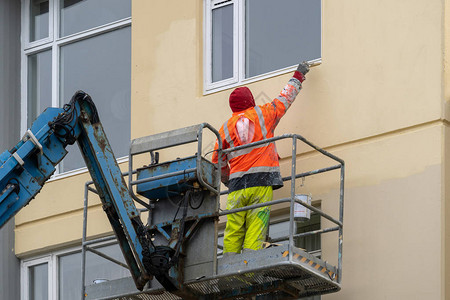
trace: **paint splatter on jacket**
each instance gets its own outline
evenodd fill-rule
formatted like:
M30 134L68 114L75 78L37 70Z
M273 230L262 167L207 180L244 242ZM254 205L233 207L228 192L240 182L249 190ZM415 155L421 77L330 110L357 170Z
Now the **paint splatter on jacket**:
M294 75L288 82L278 97L271 102L266 104L250 107L244 110L238 111L232 107L233 111L232 117L225 122L219 131L224 149L238 146L270 138L274 136L274 131L280 120L294 101L302 86L302 83L305 79L304 75L296 71ZM271 186L275 189L283 186L279 164L279 159L275 144L272 142L232 152L224 156L222 165L229 163L229 178L227 184L230 192L250 187L261 186ZM212 159L214 163L218 163L218 153L214 151ZM215 150L219 148L216 140ZM230 96L230 106L232 101Z

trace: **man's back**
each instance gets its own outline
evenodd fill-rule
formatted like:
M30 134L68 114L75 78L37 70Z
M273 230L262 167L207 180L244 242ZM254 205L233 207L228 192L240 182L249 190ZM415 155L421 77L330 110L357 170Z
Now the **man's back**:
M301 84L309 68L306 63L302 63L279 96L271 102L261 106L256 106L252 93L247 87L241 87L236 89L231 93L229 101L233 114L223 125L219 131L222 143L224 149L237 147L270 138L274 136L274 131L280 120L294 100L301 88ZM271 142L234 151L223 157L222 180L229 187L229 193L227 199L227 210L235 209L251 205L270 202L273 196L273 189L283 186L275 144ZM261 249L266 236L270 214L270 206L263 206L247 211L242 211L229 214L224 236L224 255L239 253L243 250L257 250ZM218 163L218 143L217 141L213 155L213 162Z

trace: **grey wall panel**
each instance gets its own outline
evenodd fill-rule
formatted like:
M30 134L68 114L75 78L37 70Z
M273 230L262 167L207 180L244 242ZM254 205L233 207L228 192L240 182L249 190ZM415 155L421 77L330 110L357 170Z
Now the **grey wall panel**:
M14 221L12 218L0 231L0 299L16 300L20 300L20 266L19 261L14 254Z
M16 144L19 137L20 115L20 1L14 0L2 0L0 3L0 150L2 153L5 148L9 148Z
M1 0L0 3L0 152L10 148L17 143L20 135L20 29L20 0ZM0 231L0 299L16 300L20 299L20 266L19 261L14 254L14 223L11 219Z

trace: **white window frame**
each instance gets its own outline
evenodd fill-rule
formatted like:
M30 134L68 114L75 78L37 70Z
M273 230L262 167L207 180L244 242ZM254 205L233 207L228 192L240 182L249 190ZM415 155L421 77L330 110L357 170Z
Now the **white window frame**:
M44 263L48 263L48 276L49 300L57 300L59 297L59 265L58 261L59 257L72 254L79 253L83 250L80 245L62 250L55 251L49 254L37 256L25 259L21 261L21 268L20 273L21 279L20 288L21 300L29 300L29 289L28 268L37 265ZM117 241L113 239L113 241L100 242L90 246L93 248L96 248L113 245L119 245ZM81 292L81 285L80 287L80 294ZM81 278L81 272L80 275Z
M245 78L245 0L203 0L204 4L203 41L203 94L206 95L242 85L251 83L291 72L295 70L297 65L290 66L252 77ZM233 17L234 15L233 30L233 55L234 59L233 64L233 77L217 82L212 82L212 10L218 8L234 4ZM308 62L315 65L321 64L322 60L322 44L321 42L320 58ZM323 19L322 0L321 2L321 20ZM320 39L322 40L322 21L321 24L321 35Z
M240 61L239 48L237 47L241 30L240 29L241 24L236 21L242 19L240 14L242 13L236 0L230 0L226 1L222 0L205 0L205 6L204 39L205 42L204 47L204 85L207 90L216 89L223 86L235 84L239 81L239 74L238 70ZM228 79L213 83L212 78L212 14L213 9L221 8L230 5L234 5L233 10L233 55L234 59L233 64L233 77ZM212 8L217 4L217 7Z
M60 77L60 52L62 46L86 39L115 30L131 26L131 17L129 17L66 36L60 38L60 1L56 0L49 0L49 37L37 41L29 42L30 12L30 6L31 0L21 0L22 10L21 22L22 26L21 57L21 120L20 124L21 132L27 131L28 109L28 56L42 52L47 50L51 50L52 56L52 85L51 89L52 101L52 107L60 107L59 99L60 91L59 81ZM59 179L87 172L87 167L76 169L61 173L58 165L52 179ZM128 155L117 159L118 163L120 163L128 161Z
M53 265L54 265L54 261L51 254L37 258L25 260L21 262L21 296L21 300L29 300L29 268L38 265L42 264L47 263L48 269L48 294L50 298L49 300L56 299L54 293L54 285L55 281L52 279L55 277Z

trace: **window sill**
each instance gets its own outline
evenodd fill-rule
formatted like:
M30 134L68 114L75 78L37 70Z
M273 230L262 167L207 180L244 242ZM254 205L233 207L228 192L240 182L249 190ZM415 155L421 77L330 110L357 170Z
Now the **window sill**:
M204 89L203 94L204 96L212 94L240 86L252 83L263 80L282 75L295 71L297 67L297 65L292 66L281 69L271 72L256 76L242 80L242 81L230 84L226 84L222 86L213 88ZM323 59L319 58L314 60L308 61L312 67L322 64L322 60Z

